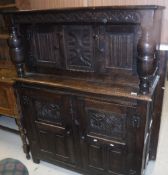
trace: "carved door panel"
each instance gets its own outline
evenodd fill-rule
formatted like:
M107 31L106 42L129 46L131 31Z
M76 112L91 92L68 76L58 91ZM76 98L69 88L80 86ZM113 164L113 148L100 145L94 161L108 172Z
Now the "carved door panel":
M82 147L82 153L84 154L83 158L83 162L85 169L93 172L93 174L125 174L129 174L129 171L134 171L135 165L136 163L134 155L136 151L136 142L131 140L136 140L137 135L135 129L132 133L133 126L131 122L133 117L129 114L131 109L124 106L117 105L112 103L108 103L89 99L86 99L80 103L80 118L77 119L80 120L80 140Z
M58 161L65 162L69 164L75 164L74 141L72 127L72 117L70 111L69 97L62 94L57 93L44 89L39 90L38 88L31 88L29 87L25 90L20 94L21 98L23 112L27 125L27 130L32 129L29 133L31 133L29 137L32 143L36 142L37 145L34 146L38 153L34 153L37 158L42 159L48 158L51 162L53 160ZM28 121L29 118L32 121ZM35 148L31 148L32 151Z

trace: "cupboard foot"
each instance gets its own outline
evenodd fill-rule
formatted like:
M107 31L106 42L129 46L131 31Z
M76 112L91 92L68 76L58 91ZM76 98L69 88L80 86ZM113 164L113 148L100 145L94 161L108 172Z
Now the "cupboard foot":
M32 157L34 163L39 164L40 163L40 159Z
M21 138L23 145L23 150L26 155L26 157L29 161L30 157L29 151L30 151L28 143L26 137L26 133L22 125L21 119L16 119L16 123L18 126Z

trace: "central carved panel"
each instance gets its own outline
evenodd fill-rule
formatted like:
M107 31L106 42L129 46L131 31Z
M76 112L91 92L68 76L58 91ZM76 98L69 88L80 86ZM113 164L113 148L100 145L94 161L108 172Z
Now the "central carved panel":
M79 24L79 26L73 25L75 26L67 26L64 28L65 36L66 57L66 63L67 69L73 70L86 71L93 71L93 34L92 28L91 26L87 26L85 25L81 27Z
M37 118L40 120L48 121L58 123L56 124L61 124L62 121L60 111L60 106L56 104L51 103L43 101L37 101L36 99L35 103L35 107L37 112Z
M113 137L119 139L123 139L124 135L125 135L126 123L126 117L125 115L115 114L117 113L108 112L92 109L87 109L87 114L89 118L90 124L90 132L98 133L99 134L108 136Z

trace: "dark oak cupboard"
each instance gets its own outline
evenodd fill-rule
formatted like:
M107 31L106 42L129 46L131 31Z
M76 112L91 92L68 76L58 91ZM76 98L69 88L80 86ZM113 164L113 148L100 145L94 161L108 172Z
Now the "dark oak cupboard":
M26 123L24 127L28 128L27 132L33 154L34 161L37 162L41 159L45 159L49 161L57 161L74 168L82 165L84 169L94 173L107 173L111 174L115 173L136 172L136 166L141 166L141 154L136 153L140 151L137 145L143 144L143 142L139 143L142 136L140 130L146 129L141 127L142 123L146 122L145 119L140 119L140 115L136 113L142 110L147 111L149 103L139 102L142 107L135 107L133 102L127 106L125 105L115 103L105 99L90 97L73 96L64 91L57 91L57 89L52 90L47 87L40 86L40 90L38 86L33 87L27 84L17 86L22 108Z
M12 11L4 12L4 16L11 33L9 43L13 60L16 64L18 75L16 79L15 87L23 121L22 124L25 130L25 135L28 139L34 163L38 163L43 160L74 170L84 174L105 174L112 175L116 174L125 175L143 175L149 159L155 159L157 147L161 109L157 105L162 103L165 72L166 55L156 50L160 40L160 36L162 12L163 7L157 6L129 6L125 7L83 8L40 11Z

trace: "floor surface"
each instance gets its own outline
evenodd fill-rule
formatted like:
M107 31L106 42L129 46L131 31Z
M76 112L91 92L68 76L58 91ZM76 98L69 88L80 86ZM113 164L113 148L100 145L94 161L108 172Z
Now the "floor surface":
M0 130L0 160L6 158L14 158L19 160L23 162L27 167L30 175L78 175L78 174L56 166L42 161L41 162L40 164L35 164L30 160L26 160L25 156L22 150L22 146L21 142L20 137L14 134ZM150 161L147 169L145 175L168 175L168 123L168 82L166 82L166 88L165 92L163 110L162 115L162 119L160 133L158 151L157 158L156 162ZM7 123L11 125L12 127L16 127L12 119L0 117L0 123Z

